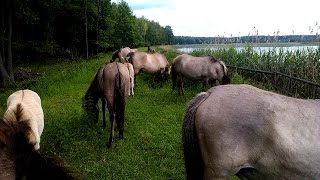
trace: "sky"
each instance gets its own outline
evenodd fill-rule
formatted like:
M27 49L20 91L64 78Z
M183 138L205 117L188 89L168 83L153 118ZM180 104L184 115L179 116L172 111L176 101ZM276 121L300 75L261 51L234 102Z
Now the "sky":
M149 20L153 20L163 26L170 25L175 36L185 36L214 37L219 36L230 37L250 35L254 34L263 35L272 35L276 34L280 35L301 34L320 34L320 0L125 0L128 4L136 17L144 17ZM113 2L120 2L120 0L110 0Z

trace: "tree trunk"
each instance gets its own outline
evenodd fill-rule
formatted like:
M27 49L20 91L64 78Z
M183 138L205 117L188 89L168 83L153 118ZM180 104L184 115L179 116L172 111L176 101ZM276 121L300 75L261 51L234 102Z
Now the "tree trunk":
M98 18L97 16L96 32L97 30L96 34L97 32L96 43L96 53L98 56L99 50L99 36L100 32L99 34L100 30L99 26L100 14L100 0L97 0L98 5L97 6L98 10L97 14Z
M4 19L5 15L5 1L1 0L0 4L1 6L1 26L0 31L1 29L0 34L0 54L2 55L2 59L4 60L5 58L4 40L5 30L5 20L4 22L5 18ZM3 61L1 61L3 62L5 61Z
M13 2L10 0L9 0L8 5L9 6L8 11L8 27L7 42L8 40L7 49L7 71L10 78L10 81L13 82L14 80L13 73L12 56L12 7L13 9L12 4Z
M88 36L87 21L87 0L86 0L85 5L85 35L86 49L86 57L88 60Z
M10 83L10 79L6 69L5 68L3 60L2 59L2 55L0 51L0 87L7 87Z

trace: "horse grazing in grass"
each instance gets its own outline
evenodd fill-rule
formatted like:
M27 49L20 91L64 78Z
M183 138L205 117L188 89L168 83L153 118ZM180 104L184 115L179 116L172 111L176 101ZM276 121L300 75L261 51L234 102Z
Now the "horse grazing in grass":
M187 175L187 179L228 179L235 174L242 179L320 179L320 99L314 100L306 100L289 97L262 90L248 85L226 85L224 86L216 86L205 92L200 93L192 100L187 109L184 119L182 131L182 138L185 164Z
M105 108L106 102L109 112L110 120L111 124L109 142L107 146L110 148L112 144L114 137L115 124L119 130L119 138L123 139L125 112L125 107L127 99L129 93L130 79L128 70L127 66L121 63L108 63L110 64L105 64L100 67L95 77L87 91L84 98L84 107L86 111L89 115L93 116L95 124L98 122L99 112L97 104L99 99L100 99L102 103L103 121L102 127L105 128L106 126Z
M164 80L170 75L170 71L171 67L165 56L163 54L157 53L150 54L143 52L130 52L127 56L128 62L132 64L133 66L135 75L136 75L141 71L148 74L158 74L160 78L159 77L160 83L160 87L164 86L163 85ZM155 75L152 85L154 86L155 80L157 78Z
M178 83L178 90L179 94L184 94L184 89L183 84L184 78L192 80L202 80L203 84L202 91L206 91L205 90L211 81L211 86L215 85L216 80L219 80L220 84L230 84L230 79L228 75L227 68L224 62L220 60L218 60L211 56L201 57L195 57L187 54L183 54L178 56L173 60L172 67L172 82L173 84L172 89L174 90Z
M29 126L30 124L31 130L29 134L28 133L28 138L29 142L35 144L35 149L38 150L40 149L40 137L43 131L44 125L44 116L41 104L41 100L39 96L36 92L29 90L19 90L10 95L7 100L7 109L5 113L4 114L4 119L7 121L17 121L16 112L18 108L22 108L23 110L21 116L22 114L22 116L21 120L26 121L28 121Z
M120 48L113 53L112 56L112 60L109 62L114 62L118 57L119 61L125 62L125 57L126 57L128 53L132 52L136 52L139 50L135 49L132 49L128 47L123 47L125 48Z
M31 136L35 136L31 119L25 119L30 117L25 115L29 113L25 104L18 104L14 110L10 112L10 116L6 116L10 119L0 119L0 180L41 180L45 179L50 180L54 180L58 179L65 180L77 179L75 172L63 164L63 162L59 159L40 154L40 153L35 147L38 142L30 141Z

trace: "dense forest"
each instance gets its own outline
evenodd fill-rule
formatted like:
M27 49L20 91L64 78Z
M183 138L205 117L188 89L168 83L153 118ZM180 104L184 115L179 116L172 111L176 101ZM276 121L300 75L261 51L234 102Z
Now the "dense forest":
M13 71L13 65L20 62L37 61L51 58L60 59L64 58L71 59L77 59L81 57L88 57L103 52L112 51L123 46L136 47L140 47L149 45L168 44L172 44L174 40L173 32L170 26L163 27L157 22L151 21L143 17L138 18L133 15L132 11L126 2L113 3L109 0L9 0L1 0L0 5L1 12L0 25L0 87L14 82Z
M267 36L261 35L253 36L255 35L248 35L250 36L230 37L224 37L220 36L216 37L201 37L179 36L175 36L175 40L174 43L177 44L217 44L222 43L220 44L239 43L278 43L297 42L302 43L319 42L320 40L320 35L275 35L271 36L271 35Z

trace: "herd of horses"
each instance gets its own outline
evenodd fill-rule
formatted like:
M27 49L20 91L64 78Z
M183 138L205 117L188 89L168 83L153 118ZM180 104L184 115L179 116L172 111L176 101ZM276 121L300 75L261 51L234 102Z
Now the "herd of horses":
M102 110L102 127L106 128L106 107L109 111L110 129L110 135L106 147L111 148L115 135L115 129L119 129L119 139L123 139L124 133L125 108L128 100L128 96L133 95L135 77L142 71L147 74L157 74L160 78L160 86L163 86L163 81L171 74L172 80L172 89L178 88L178 94L184 94L183 79L201 80L203 84L202 91L191 100L187 107L182 126L182 140L184 159L187 179L227 179L235 175L242 179L320 179L320 100L305 100L286 96L262 90L249 85L232 85L224 62L211 56L199 57L183 54L176 57L170 64L163 54L155 52L147 53L126 47L118 49L113 55L111 62L101 65L96 73L83 98L83 107L91 119L97 124L99 117L98 101L101 100ZM7 109L0 121L0 179L77 179L76 173L54 158L39 153L41 135L44 128L44 117L39 94L30 90L20 90L9 96L7 100ZM215 86L218 80L220 86ZM209 85L213 87L206 91ZM120 62L113 62L118 58Z

